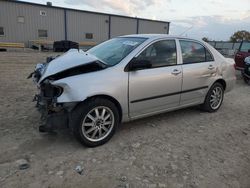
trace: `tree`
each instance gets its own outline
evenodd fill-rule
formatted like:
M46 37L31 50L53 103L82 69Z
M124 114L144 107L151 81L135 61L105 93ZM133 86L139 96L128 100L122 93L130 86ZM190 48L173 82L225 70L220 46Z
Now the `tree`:
M230 38L230 41L233 42L240 42L246 40L250 40L250 32L249 32L245 30L240 30L242 31L238 31L233 34Z
M207 37L203 37L202 40L206 42L210 41L209 40Z

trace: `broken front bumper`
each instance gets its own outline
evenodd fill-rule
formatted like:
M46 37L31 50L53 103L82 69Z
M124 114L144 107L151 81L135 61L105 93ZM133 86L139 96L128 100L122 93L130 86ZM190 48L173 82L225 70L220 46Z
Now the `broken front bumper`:
M71 113L77 103L57 103L57 98L47 97L46 97L41 94L43 92L39 92L41 93L37 95L36 94L33 101L36 101L36 106L38 110L41 114L41 120L39 128L40 133L41 132L53 132L58 129L69 128L70 128Z

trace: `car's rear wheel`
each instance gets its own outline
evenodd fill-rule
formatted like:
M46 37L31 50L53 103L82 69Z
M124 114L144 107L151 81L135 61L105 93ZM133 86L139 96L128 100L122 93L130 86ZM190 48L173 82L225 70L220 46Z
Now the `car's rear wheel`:
M89 147L93 147L101 145L109 141L114 134L117 127L119 123L119 114L117 109L115 105L111 101L101 98L93 98L81 104L77 107L73 113L72 124L73 122L73 132L76 138L84 145Z
M218 82L214 83L216 84L213 84L208 92L204 102L201 106L201 109L210 112L214 112L218 110L222 104L224 96L224 89L222 85Z

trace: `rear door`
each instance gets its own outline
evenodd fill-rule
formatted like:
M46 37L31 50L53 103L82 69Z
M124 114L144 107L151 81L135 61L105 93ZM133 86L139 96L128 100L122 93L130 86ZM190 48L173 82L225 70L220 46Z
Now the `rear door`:
M153 67L139 70L129 71L129 103L130 117L134 118L145 115L159 112L179 105L182 79L182 71L181 66L177 64L176 40L172 39L173 40L162 40L155 42L150 45L139 54L136 58L138 60L143 60L150 61Z
M181 100L180 105L188 105L202 103L207 92L209 86L213 81L216 74L217 69L217 65L211 53L204 45L197 41L190 40L186 40L182 39L184 40L179 40L181 49L183 66L182 64L183 74L183 82L182 87Z

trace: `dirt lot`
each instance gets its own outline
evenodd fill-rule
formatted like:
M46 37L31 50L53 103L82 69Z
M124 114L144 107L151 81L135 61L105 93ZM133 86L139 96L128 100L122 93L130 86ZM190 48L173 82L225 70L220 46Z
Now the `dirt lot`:
M201 112L195 108L190 108L160 115L122 125L111 141L101 147L93 148L86 148L79 144L68 131L61 131L56 136L40 134L37 129L40 116L32 102L32 98L36 90L31 80L26 79L27 75L33 70L35 64L44 60L48 53L8 52L1 52L0 57L0 176L0 187L29 187L33 188L46 187L109 187L130 187L135 188L139 187L198 188L250 188L250 87L244 84L242 80L237 80L237 85L233 91L225 95L224 104L217 113L207 113ZM18 159L26 159L31 167L25 170L19 170L17 163ZM74 170L78 164L83 168L83 175L79 174Z

